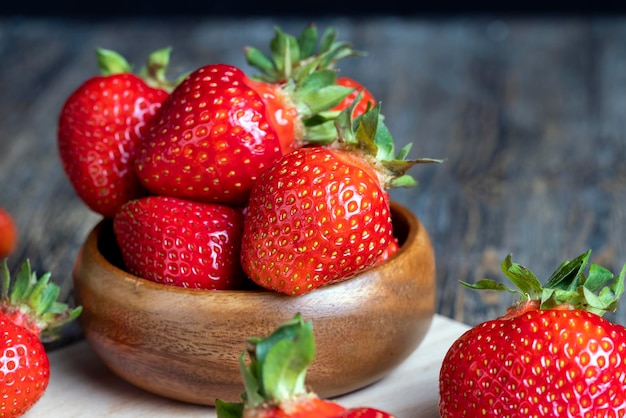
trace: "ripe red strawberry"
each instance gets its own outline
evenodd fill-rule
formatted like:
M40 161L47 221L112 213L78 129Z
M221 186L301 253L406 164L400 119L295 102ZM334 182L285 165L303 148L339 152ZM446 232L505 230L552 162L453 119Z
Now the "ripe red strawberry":
M392 240L390 241L388 246L387 248L379 258L376 262L376 264L380 263L389 259L400 249L400 247L398 239L394 236Z
M339 77L336 84L354 89L350 95L343 99L341 103L330 110L340 111L350 106L360 93L360 98L353 111L353 117L355 117L363 114L368 110L368 106L371 107L375 106L376 102L372 93L359 82L349 77Z
M312 321L304 321L299 313L293 319L282 324L271 334L265 338L249 338L246 345L249 362L246 361L244 352L240 358L240 369L244 381L245 391L242 395L243 403L232 403L216 400L217 418L354 418L358 417L369 418L394 418L391 414L369 407L363 407L348 409L336 402L319 398L315 392L308 390L305 384L307 370L315 355L315 345Z
M50 375L49 360L42 341L50 341L56 338L55 330L62 325L75 319L81 313L81 307L70 309L65 305L56 301L60 291L57 285L49 281L50 273L45 274L39 278L31 271L28 259L22 264L16 276L15 282L12 284L7 262L5 258L0 266L0 276L2 291L0 302L0 416L10 418L22 416L41 398L48 386Z
M147 67L138 74L133 74L127 60L111 50L97 49L97 55L102 74L86 80L71 94L63 106L58 123L58 148L64 169L76 193L89 208L107 218L112 218L120 206L127 201L146 194L133 169L136 147L144 132L146 124L154 115L166 97L173 84L164 79L164 73L169 57L169 49L158 50L150 56Z
M273 43L292 52L278 63L266 62L285 77L285 81L280 83L260 81L251 78L238 68L223 64L210 64L197 69L176 88L164 103L160 113L151 123L144 139L141 143L135 167L143 186L155 194L187 198L191 200L242 206L247 203L251 187L261 172L280 156L300 146L303 140L326 138L333 135L331 123L319 115L337 103L351 91L336 84L334 71L320 69L316 66L299 67L298 71L290 71L300 58L295 52L298 45L294 38L279 31ZM341 45L332 50L341 51L347 48Z
M239 262L243 217L239 210L222 205L193 202L178 198L159 196L149 196L130 201L122 206L113 220L114 233L122 254L125 265L129 272L151 281L183 287L202 289L236 289L243 286L244 277Z
M452 345L444 358L440 373L440 415L445 418L488 416L509 417L626 417L626 329L601 317L604 312L615 310L624 288L626 265L616 280L606 268L591 263L587 276L585 271L590 255L588 251L575 259L562 264L551 276L544 287L530 271L506 258L502 265L503 272L519 287L519 291L509 289L495 282L484 279L469 287L480 289L505 290L519 294L520 302L509 309L503 317L480 324L466 332Z
M244 271L258 285L290 295L299 295L324 285L344 279L373 265L393 243L394 237L387 188L414 185L416 181L405 172L416 163L435 162L431 159L405 160L409 146L394 155L393 140L383 124L378 105L360 118L355 130L352 130L351 107L342 112L338 141L328 146L305 147L284 156L262 174L252 191L244 222L244 236L242 246L242 263Z
M10 255L14 250L17 244L17 228L13 218L9 212L0 206L0 259Z
M372 408L366 407L362 407L360 408L355 408L347 410L342 414L334 418L392 418L394 416L387 412Z

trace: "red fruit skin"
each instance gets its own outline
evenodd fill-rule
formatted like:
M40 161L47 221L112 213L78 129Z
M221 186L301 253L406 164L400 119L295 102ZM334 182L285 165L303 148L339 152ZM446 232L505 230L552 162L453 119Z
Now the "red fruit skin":
M144 140L140 145L135 167L143 186L155 194L180 197L198 201L242 206L246 204L253 184L261 172L291 147L294 141L293 111L280 112L282 97L277 87L253 82L238 68L221 64L212 64L198 69L187 77L172 93L165 103L158 117L153 120ZM291 136L281 138L280 133L290 132ZM281 125L278 132L275 125Z
M361 407L359 408L354 408L346 410L342 414L337 416L336 418L395 418L394 415L387 412L372 408L368 407Z
M278 405L254 408L248 408L244 409L243 418L333 418L341 416L345 408L337 403L331 401L318 398L314 393L310 393L282 402Z
M134 200L123 205L113 221L114 234L121 251L123 260L128 271L142 278L160 283L182 287L200 289L229 290L241 288L245 282L239 261L243 220L243 216L239 210L222 205L193 202L178 198L151 196Z
M348 107L356 98L360 91L362 94L361 98L353 110L352 115L353 118L363 114L367 111L368 102L371 107L375 107L376 101L372 93L356 80L348 77L340 77L336 80L336 84L346 87L356 88L353 92L342 100L338 105L330 110L340 111Z
M389 243L388 247L387 248L376 261L375 264L376 265L388 260L392 257L399 251L400 247L398 240L394 237Z
M14 251L17 244L18 231L13 218L10 213L5 210L4 208L0 207L0 259L7 257Z
M72 93L63 106L59 119L57 138L59 152L63 167L76 193L89 208L107 218L112 218L121 205L131 199L146 195L133 169L136 148L146 128L146 124L155 114L168 94L163 90L150 87L138 76L128 73L121 73L105 76L96 76L87 80Z
M373 265L394 239L388 197L375 174L357 157L344 152L323 147L300 148L282 157L260 177L252 192L245 218L242 248L242 266L247 275L260 286L290 295L300 295L324 285L344 279Z
M451 346L444 359L440 372L440 397L439 410L442 418L490 416L508 417L626 417L626 329L589 312L576 310L528 310L520 315L486 322L467 331Z
M12 318L0 311L0 416L7 417L19 417L26 413L43 395L48 385L50 374L49 361L43 345L37 335L23 327L15 324Z

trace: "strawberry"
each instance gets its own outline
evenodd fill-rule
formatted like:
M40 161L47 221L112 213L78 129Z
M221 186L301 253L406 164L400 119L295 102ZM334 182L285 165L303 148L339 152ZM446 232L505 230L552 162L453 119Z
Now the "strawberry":
M473 285L463 283L472 288L514 292L521 299L502 317L482 323L470 329L451 345L443 361L440 372L440 414L444 418L488 416L509 417L626 417L626 329L601 317L602 313L615 311L624 288L626 264L616 280L610 271L592 263L587 274L585 270L589 262L590 250L572 260L564 263L553 273L544 286L528 269L511 261L511 255L507 256L502 264L502 270L520 290L513 290L489 280L482 280Z
M339 77L336 82L339 85L354 89L350 95L345 98L337 105L330 110L340 111L346 108L356 99L359 94L361 94L359 101L354 107L353 116L354 117L364 114L369 108L374 106L376 102L371 92L360 83L352 78L346 77Z
M62 108L58 124L57 140L60 157L65 171L76 193L89 208L110 219L124 202L146 194L137 177L132 166L135 156L135 149L145 130L147 122L154 116L174 84L165 80L164 73L169 57L169 49L158 50L150 56L147 67L137 74L132 74L130 64L120 55L107 49L96 49L97 57L102 74L85 80L68 98Z
M393 415L387 412L372 408L366 407L359 407L346 410L343 414L337 416L334 418L393 418Z
M55 301L59 294L59 287L50 281L50 272L38 278L30 269L30 263L27 259L21 266L12 284L6 257L0 266L0 279L2 279L2 292L0 302L0 416L10 418L22 416L41 398L48 386L50 374L49 360L42 341L53 341L57 336L56 331L62 325L75 319L81 312L81 307L69 309L67 305Z
M398 239L394 236L385 250L378 259L377 258L376 264L380 263L389 259L400 249L400 245Z
M264 338L249 338L246 345L249 362L245 360L246 352L242 353L240 360L240 368L244 383L245 391L242 395L243 403L230 403L218 399L216 403L217 417L222 418L371 418L394 418L391 414L369 407L363 407L348 409L338 403L320 398L316 393L307 389L305 384L307 370L315 355L315 345L312 321L304 321L299 313L293 319L282 324L268 336Z
M121 207L113 220L114 234L121 250L124 263L129 272L148 280L183 287L201 289L234 289L242 287L244 278L239 262L243 217L239 210L222 205L193 202L182 199L162 196L148 196L128 202Z
M140 144L135 169L144 187L154 194L181 197L196 201L244 206L247 202L252 185L263 170L279 157L301 146L302 142L311 139L324 140L333 135L332 122L321 117L320 113L335 105L351 91L335 84L335 72L317 67L321 56L306 57L313 65L299 66L298 41L279 30L272 44L283 51L286 58L281 57L275 65L268 59L266 64L272 65L282 82L262 81L249 77L239 68L224 64L209 64L195 70L177 87L163 104L162 110L150 123L144 139ZM332 46L334 51L344 51L346 45Z
M290 295L300 295L327 284L345 279L373 265L393 243L394 239L387 189L391 187L412 186L416 181L405 172L416 163L440 162L432 159L405 160L410 145L394 156L393 141L382 121L379 104L360 118L353 129L351 117L352 107L347 108L338 118L338 140L326 146L303 147L282 157L262 174L252 191L244 222L244 234L242 246L242 263L245 273L258 285Z
M14 251L17 244L17 228L13 218L9 212L0 206L0 258L4 258L9 255Z

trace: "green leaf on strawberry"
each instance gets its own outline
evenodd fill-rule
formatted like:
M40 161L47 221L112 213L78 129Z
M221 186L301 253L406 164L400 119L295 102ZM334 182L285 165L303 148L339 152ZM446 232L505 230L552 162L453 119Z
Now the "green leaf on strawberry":
M336 122L336 136L333 142L320 146L306 146L285 155L264 171L253 186L244 221L241 258L243 268L249 278L260 286L294 296L298 296L330 283L346 279L384 259L396 243L389 204L388 188L415 185L415 181L406 171L416 164L442 161L428 158L405 160L407 147L395 154L392 139L380 114L380 104L353 120L351 117L356 100L342 112Z
M591 250L561 264L543 285L530 270L512 261L509 254L502 263L502 270L518 288L512 289L490 280L481 280L474 284L460 283L471 288L512 292L521 299L508 309L505 315L479 324L468 330L451 345L442 362L439 379L439 411L442 418L456 418L471 416L519 416L523 410L523 416L588 416L599 417L622 416L626 415L626 363L623 355L626 350L626 328L601 317L604 313L617 310L618 301L624 290L626 264L616 278L605 268L589 262Z
M51 273L47 272L38 278L35 272L31 271L30 261L26 260L21 265L13 281L8 268L8 262L5 258L0 266L1 287L0 292L0 312L13 317L21 317L20 322L24 323L26 327L41 337L42 341L50 341L56 338L59 328L65 324L77 318L82 311L82 307L68 308L68 305L57 301L60 291L59 285L50 281Z
M343 101L355 88L337 84L336 72L331 68L337 59L354 53L349 44L335 41L334 31L328 31L321 42L319 50L310 45L318 41L315 27L308 27L298 39L277 29L276 35L271 42L272 57L265 56L255 48L246 48L250 62L263 71L259 76L248 76L240 68L223 64L209 64L195 70L170 94L157 115L147 126L145 137L139 144L134 167L142 186L153 194L175 196L197 201L243 206L247 203L251 188L263 171L280 157L307 144L332 142L338 135L333 122L339 112L330 109Z
M46 273L39 277L31 270L29 259L22 263L13 281L8 268L8 262L5 257L0 265L0 385L1 390L0 417L18 417L24 415L43 395L48 385L50 377L49 360L43 342L55 340L59 327L74 319L81 313L82 307L69 308L66 304L58 302L59 286L50 281L51 273Z
M279 27L275 27L275 35L270 44L271 57L266 55L255 47L249 46L245 48L246 59L249 64L262 72L253 76L255 79L271 83L283 82L289 79L302 80L319 69L333 69L340 59L352 56L361 56L365 53L354 50L350 43L337 41L337 32L331 27L327 28L320 40L316 24L308 24L297 38L282 31Z
M338 135L335 142L341 148L349 152L360 152L378 171L380 178L385 189L401 187L412 187L417 184L416 180L407 173L412 167L418 164L435 163L442 163L443 159L424 158L406 159L412 147L412 143L408 144L396 153L393 137L384 122L384 117L381 113L381 107L380 103L362 115L353 119L351 115L354 107L359 103L360 94L350 106L340 113L334 123Z
M543 286L538 279L532 272L525 267L513 262L510 253L502 263L501 268L504 273L515 285L517 289L512 289L491 280L480 280L473 284L461 282L464 286L473 289L503 291L519 295L519 306L534 300L539 302L540 309L549 309L568 304L573 309L587 310L601 316L607 312L614 312L624 291L624 284L626 276L626 265L616 279L608 269L596 264L591 264L586 275L585 270L589 264L591 249L571 260L564 262L554 271Z
M392 414L368 407L362 407L347 409L334 401L322 399L314 392L308 389L305 382L307 369L314 359L316 349L312 321L305 321L298 312L292 319L281 324L267 337L252 337L247 339L247 350L240 355L240 369L244 382L245 392L241 393L243 403L234 403L216 400L217 418L240 418L245 417L268 418L348 418L365 417L394 418ZM245 361L247 353L250 361Z
M274 402L307 393L305 382L306 372L315 355L315 344L312 329L312 323L303 321L300 315L296 315L293 319L282 324L277 328L266 338L249 338L247 342L248 346L247 352L251 359L251 364L246 364L243 352L240 361L240 369L244 378L246 390L246 403L254 408L268 401Z
M280 85L296 107L305 127L301 139L305 142L329 142L337 135L332 121L338 114L332 110L355 89L337 84L337 74L334 68L338 60L346 57L364 55L354 49L349 42L337 42L337 32L332 28L327 28L320 40L315 24L309 24L302 32L298 38L285 33L279 27L275 28L275 35L270 44L271 56L267 56L257 48L249 46L244 49L248 63L261 72L250 77L263 83Z
M172 47L166 47L155 51L150 54L147 59L147 63L135 73L150 87L164 90L170 93L182 80L188 74L183 74L173 81L168 80L166 75L170 60ZM98 47L96 50L96 55L98 66L102 75L106 76L116 74L133 73L134 69L124 56L113 50Z

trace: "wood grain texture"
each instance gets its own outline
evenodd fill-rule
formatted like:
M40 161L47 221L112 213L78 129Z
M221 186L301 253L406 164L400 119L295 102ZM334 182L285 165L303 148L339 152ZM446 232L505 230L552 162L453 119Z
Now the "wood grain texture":
M418 215L431 234L437 258L437 312L472 325L504 312L512 296L465 291L457 281L474 281L484 277L503 279L498 266L507 253L544 279L563 261L592 248L592 259L617 273L626 260L626 169L622 161L626 151L626 17L557 18L463 17L429 19L386 16L374 18L327 17L316 21L320 28L331 25L368 56L348 59L342 64L342 73L363 81L380 101L389 127L399 145L413 141L413 155L448 159L443 165L415 167L412 172L420 183L416 189L392 191L392 197ZM72 300L71 273L79 246L99 218L81 205L63 174L56 150L56 121L63 101L83 80L97 72L93 50L96 45L118 50L139 66L151 50L172 45L175 75L210 62L224 62L248 69L241 49L248 44L264 45L277 24L289 33L298 33L308 21L305 17L218 19L200 15L196 18L174 19L93 20L4 18L0 23L0 124L0 203L15 215L21 235L18 248L11 260L12 267L28 256L37 271L50 270L62 287L63 297ZM626 326L626 304L610 317ZM69 327L65 342L78 337L78 329Z

